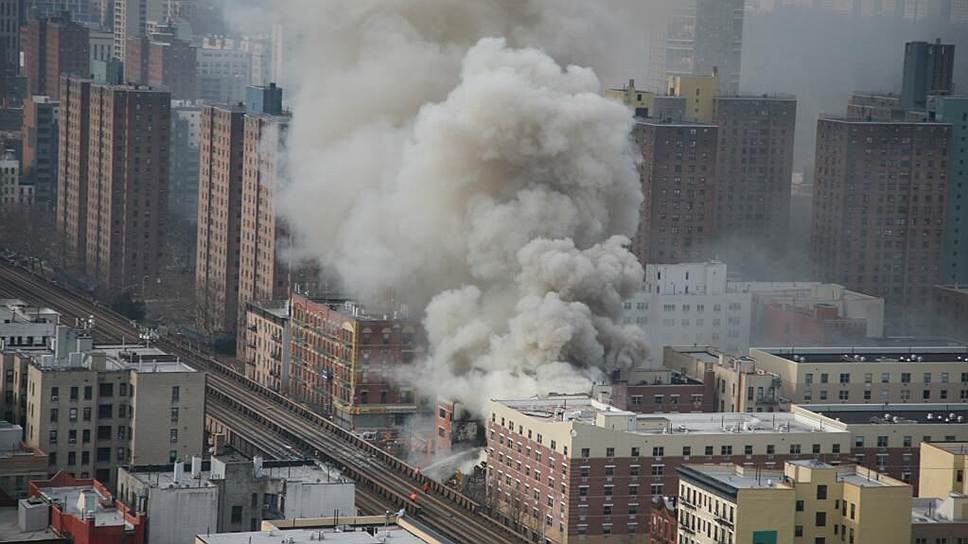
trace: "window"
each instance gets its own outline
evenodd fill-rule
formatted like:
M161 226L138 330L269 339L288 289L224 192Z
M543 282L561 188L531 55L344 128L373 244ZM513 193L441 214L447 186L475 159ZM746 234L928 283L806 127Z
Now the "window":
M231 523L240 523L242 519L242 505L233 505L231 512Z
M864 447L865 440L864 436L855 436L855 447L860 448Z
M50 409L50 422L53 423L57 423L59 415L59 411L57 408L54 408Z
M826 526L826 512L816 512L815 517L815 525L818 527L822 527Z
M92 394L93 390L92 386L85 386L84 389L84 400L91 400L92 398Z
M789 450L790 454L794 454L794 455L802 453L801 452L801 445L799 444L790 444Z
M812 453L817 454L821 453L821 445L819 444L813 444L812 447Z
M631 457L639 457L640 455L640 448L636 447L632 447L631 450Z
M850 374L848 373L841 373L839 376L839 382L842 384L849 384L850 382Z
M712 446L705 446L705 455L710 456L712 456L714 453L714 447Z
M583 448L580 450L581 456L582 458L586 458L590 457L590 448Z
M78 413L77 408L70 408L69 411L69 421L72 422L76 422L77 420Z
M50 400L55 401L59 400L59 387L52 387L50 390Z
M683 446L682 449L682 456L685 457L689 457L691 454L691 447L689 446Z
M752 455L753 453L753 446L751 445L745 445L744 448L744 454L747 455Z
M111 452L111 448L97 448L97 452L96 457L97 462L110 462Z
M838 392L838 394L839 400L844 401L849 400L849 391L845 390L842 390Z
M630 468L630 476L639 476L640 472L640 466L638 465L631 465Z
M614 457L614 449L613 447L610 447L606 448L606 457Z
M819 500L825 500L827 497L827 485L818 485L816 492L816 498Z
M82 412L83 416L83 421L91 421L92 410L91 407L84 407Z
M171 408L170 417L170 422L173 424L177 424L179 420L179 408L177 407L173 407Z
M770 455L774 455L775 453L775 445L770 444L770 445L767 446L767 454Z
M171 401L174 402L178 402L180 399L180 387L178 386L172 386L171 391Z
M929 372L925 372L923 375L923 383L926 384L930 384L932 381L932 374Z
M170 442L174 443L178 441L178 430L176 429L170 429Z
M888 437L886 436L878 436L877 439L877 447L880 448L887 448L888 446Z
M827 373L821 373L821 380L820 378L821 383L825 384L828 383L829 379L829 377Z
M653 454L652 452L653 457L662 457L664 454L664 447L659 446L661 447L653 447Z
M53 445L57 444L57 431L53 429L52 428L49 432L49 444Z
M71 444L76 444L77 440L77 431L73 429L72 429L68 431L68 443Z
M97 440L111 440L112 436L112 426L97 426Z
M664 465L652 465L651 468L651 475L654 476L663 476L664 474Z
M73 401L77 401L79 397L79 388L75 386L71 386L73 387L70 387L70 400Z
M98 415L99 419L111 419L113 416L113 405L109 404L103 404L98 406Z
M803 526L801 525L796 525L795 528L795 537L802 537L803 535Z
M804 511L804 501L802 500L797 500L795 504L795 511L800 512Z
M890 373L888 372L883 372L885 373L881 373L881 383L890 383Z
M113 397L113 393L114 389L113 387L114 383L102 383L98 385L99 389L99 397L106 398Z
M901 375L901 383L910 383L911 381L911 375L910 373L902 372Z
M806 373L805 376L805 382L808 386L809 385L813 384L813 374L811 373Z
M639 485L637 484L630 484L628 494L632 496L634 496L638 495L639 491Z
M903 447L911 447L912 445L912 436L908 435L904 435L906 436L903 436Z
M732 455L732 446L730 445L725 445L721 446L721 455L725 456L730 455Z
M841 450L840 448L840 444L839 443L837 444L833 444L832 447L831 452L835 454L839 454Z
M128 396L128 384L126 383L120 383L119 386L119 396L124 397Z
M82 443L89 443L91 440L91 431L88 429L84 429L82 432Z

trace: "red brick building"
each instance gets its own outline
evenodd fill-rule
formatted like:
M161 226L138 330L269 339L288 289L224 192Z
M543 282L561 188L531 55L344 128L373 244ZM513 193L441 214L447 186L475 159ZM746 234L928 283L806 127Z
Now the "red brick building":
M321 413L329 415L342 427L362 433L369 439L390 445L398 444L396 437L400 429L418 409L413 389L399 385L400 377L422 352L419 322L395 313L371 313L361 305L342 299L313 299L294 293L291 302L291 363L289 391L296 398L311 405Z
M780 303L774 303L763 306L759 326L759 345L776 346L804 345L817 346L840 345L861 345L867 337L867 320L860 318L841 317L838 307L830 304L816 304L812 306L802 306Z
M40 499L48 503L50 508L50 526L58 533L69 537L74 544L145 544L146 519L140 515L132 512L119 500L115 500L108 488L96 480L88 479L76 479L64 472L59 472L47 481L34 481L29 484L29 495Z
M451 450L455 445L460 444L479 446L483 440L484 427L482 421L476 418L458 401L446 401L438 400L436 408L434 446L434 450L438 452L445 452Z
M674 497L653 497L650 522L649 527L649 540L651 544L678 544L678 524L677 499Z
M24 71L27 81L27 97L38 95L46 95L58 101L60 92L59 83L61 76L73 76L85 78L90 76L89 32L87 27L70 20L69 15L65 17L35 18L30 20L23 30L22 40Z
M715 412L715 383L707 383L690 377L678 371L666 369L633 369L614 373L611 384L595 386L593 396L620 409L638 413Z
M955 421L938 421L936 416L947 409L945 405L827 405L770 413L713 413L633 414L581 396L540 399L491 401L487 408L487 504L499 519L529 532L538 542L641 542L649 532L651 498L678 493L676 467L692 463L729 463L777 469L787 460L816 459L832 464L855 462L917 486L918 442L940 438L953 442L968 436L967 410L955 410Z
M717 175L717 142L718 128L713 125L671 122L643 119L638 119L633 130L633 137L642 154L642 161L639 166L644 198L638 232L631 248L643 263L701 262L712 259L711 246L716 236L715 222Z

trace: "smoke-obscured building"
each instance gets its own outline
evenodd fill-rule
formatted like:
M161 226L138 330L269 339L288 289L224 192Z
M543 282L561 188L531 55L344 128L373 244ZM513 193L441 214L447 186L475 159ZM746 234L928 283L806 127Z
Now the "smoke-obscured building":
M915 41L906 43L905 48L902 93L902 105L905 110L925 111L928 95L941 95L950 94L953 89L953 79L955 46L951 44L943 44L940 39L933 43Z
M720 82L722 92L726 94L737 94L740 82L745 0L688 0L675 3L666 38L666 72L675 75L706 75L717 69L722 76Z
M963 341L968 342L968 285L940 285L934 287L932 293L933 299L932 304L933 326L937 334Z
M791 96L718 96L713 99L713 123L718 125L719 143L717 154L717 180L715 225L720 237L717 245L720 252L718 256L748 277L754 278L769 270L775 259L788 250L790 223L791 190L796 122L796 99Z
M968 160L968 96L929 96L928 101L929 118L936 121L950 124L952 145L948 162L949 168L944 230L942 274L944 283L959 283L968 284L968 228L968 213L964 207L968 204L968 170L965 165Z
M420 323L396 311L371 313L361 305L347 300L313 299L294 293L291 302L292 363L289 392L293 397L308 404L321 413L330 415L338 425L392 448L399 446L398 432L418 410L414 389L401 385L398 377L423 354Z
M665 264L646 264L643 288L634 297L624 302L623 322L641 327L646 332L653 358L660 357L664 346L683 345L709 345L720 346L730 353L741 353L749 348L752 296L749 290L732 288L727 281L727 266L720 262Z
M789 410L789 401L781 396L780 376L757 367L756 361L750 357L724 353L714 348L706 346L674 346L663 349L662 362L664 367L681 373L705 384L711 394L713 411L724 412L772 412Z
M285 175L282 158L290 117L277 106L281 106L281 93L273 86L262 89L280 100L253 101L253 107L262 107L262 111L248 110L243 106L203 106L201 119L196 277L197 304L199 323L210 332L236 332L247 302L283 299L288 297L292 265L282 250L288 242L288 233L275 211L274 197Z
M718 129L714 125L644 119L638 119L633 130L634 141L643 155L639 166L643 195L638 232L631 247L642 263L667 263L703 261L711 258L712 243L716 236L715 227L717 143Z
M638 413L670 413L715 412L715 396L712 383L707 383L691 377L680 371L664 368L653 369L634 368L614 371L608 383L593 385L592 394L593 398L622 410Z
M245 101L245 88L250 83L251 65L251 52L244 48L242 41L222 36L209 36L204 38L202 44L197 50L197 82L199 99L210 102L234 104Z

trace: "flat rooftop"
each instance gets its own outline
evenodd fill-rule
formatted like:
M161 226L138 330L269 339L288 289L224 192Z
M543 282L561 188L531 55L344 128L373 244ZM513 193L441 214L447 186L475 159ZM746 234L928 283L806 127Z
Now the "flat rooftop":
M106 526L122 526L128 529L133 529L133 525L126 521L123 514L114 506L114 502L108 497L103 497L93 486L65 486L61 487L49 487L40 489L41 494L49 501L58 503L63 512L78 518L84 518L85 514L79 509L78 501L82 494L89 494L93 495L94 514L95 526L99 527ZM109 499L110 506L104 505Z
M713 486L734 495L737 490L744 489L761 489L786 487L783 483L783 472L778 470L762 470L758 473L754 470L747 472L740 466L732 465L686 465L676 468L679 474L695 480L702 484Z
M61 540L67 542L66 537L61 537L48 526L44 530L36 531L22 531L19 526L18 511L18 506L0 508L0 543L14 543L47 542Z
M848 424L880 424L884 425L901 424L931 424L964 425L968 424L968 404L893 404L885 405L881 404L859 405L817 404L819 405L798 405L802 408Z
M779 347L753 348L757 351L765 352L795 363L838 363L902 363L906 365L914 363L962 362L968 363L968 346L952 342L952 345L917 346L913 345L901 348L897 346L827 347Z
M635 124L638 125L659 126L683 128L718 128L718 125L707 123L694 122L679 120L651 118L635 118Z
M70 353L66 361L57 362L52 356L42 356L34 360L45 370L71 370L89 367L92 354L100 353L105 355L105 371L111 371L132 370L141 373L157 373L196 372L195 368L182 362L175 356L154 347L148 347L137 344L103 344L95 346L81 357Z
M930 442L931 446L941 449L950 453L968 455L968 442Z
M350 528L337 531L331 528L323 529L296 529L202 535L197 535L197 540L205 544L278 544L282 542L289 544L316 544L321 541L339 544L376 544L388 542L398 544L421 544L428 542L394 524L390 524L385 530L382 526L368 528L375 534L370 534L365 527ZM385 541L383 537L385 532L388 537Z
M539 421L568 423L573 421L589 425L596 425L600 415L634 417L637 428L630 433L648 436L684 433L716 435L726 433L763 434L782 433L846 432L839 429L832 429L830 425L824 426L819 421L787 412L759 413L734 412L726 413L690 413L642 414L621 410L615 407L584 396L569 396L537 399L494 401Z
M313 461L279 461L267 460L263 462L262 478L285 480L289 482L344 484L352 483L352 481L344 477L338 469L327 465L318 465ZM173 465L153 467L137 466L130 468L130 473L141 482L151 487L169 488L175 486ZM184 463L184 474L177 487L186 488L215 487L211 479L210 460L202 462L202 468L198 478L191 478L190 463ZM238 459L234 456L219 456L220 459L230 465L239 462L252 463L251 459L239 454Z

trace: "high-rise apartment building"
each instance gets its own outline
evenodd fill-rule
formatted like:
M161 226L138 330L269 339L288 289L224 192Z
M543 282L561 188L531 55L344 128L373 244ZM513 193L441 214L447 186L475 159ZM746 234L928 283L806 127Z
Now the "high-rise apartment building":
M126 60L126 45L129 39L144 37L146 33L148 17L148 8L149 0L113 0L114 57L123 62Z
M925 111L928 96L950 94L953 89L953 79L955 46L951 44L944 44L938 39L935 43L921 42L908 42L905 47L902 95L902 106L907 110Z
M172 120L170 154L170 173L168 210L171 218L186 222L196 226L198 201L200 124L202 107L193 102L185 101L173 101L171 113Z
M82 475L93 475L99 480L113 484L116 480L116 466L130 464L161 464L190 457L203 449L205 374L177 361L175 357L152 348L106 345L85 352L29 357L26 367L27 387L16 394L26 399L26 444L48 451L51 472L62 470Z
M282 219L277 217L274 204L276 193L283 178L283 153L289 122L288 116L249 112L244 118L244 150L241 232L239 267L238 308L244 308L247 302L255 300L263 301L287 298L289 294L288 268L285 255L280 254L286 235Z
M843 284L846 288L885 298L889 323L903 328L911 313L897 310L923 308L929 300L931 287L941 280L946 207L949 192L948 163L951 159L951 125L931 122L875 122L847 119L822 118L818 122L811 255L818 280Z
M200 148L196 253L196 300L198 325L211 332L234 331L237 324L243 185L244 141L244 108L240 106L207 106L202 107L199 150Z
M719 146L717 154L717 179L715 225L719 236L719 257L748 277L754 277L787 249L789 229L796 114L796 100L792 97L717 96L714 100L714 122L719 128Z
M715 225L717 144L718 129L714 125L639 119L633 130L633 137L644 158L639 165L644 200L642 204L638 232L632 248L641 261L648 264L704 261L711 258L710 251L716 235Z
M237 359L244 364L246 376L274 391L286 394L290 385L291 357L291 325L288 300L275 301L249 301L244 307L244 320L239 330L236 353Z
M143 292L148 281L158 277L167 218L170 114L170 96L168 92L137 86L93 85L90 92L89 142L99 142L98 146L91 145L88 166L87 228L85 265L88 277L94 281L99 291L110 292L133 289Z
M64 239L64 256L71 265L83 269L87 246L88 174L90 123L90 103L91 81L66 77L60 79L61 106L59 111L58 134L58 148L57 203L56 220L58 232Z
M20 63L21 34L21 12L22 2L18 0L0 0L0 77L9 77L18 75Z
M934 329L936 333L953 339L968 342L968 286L962 285L938 285L933 288L933 297L932 310Z
M843 542L910 544L911 524L912 487L908 484L856 465L836 466L816 460L786 461L783 470L765 470L747 465L688 465L679 467L679 536L691 544L751 543L837 542L843 534Z
M57 204L58 133L59 103L46 96L31 96L24 103L23 139L24 143L22 175L33 184L35 203L45 209L54 210Z
M277 87L249 88L263 99L252 101L252 105L263 109L246 111L242 106L204 106L201 120L196 277L197 302L199 321L205 329L214 332L236 332L247 302L288 299L291 267L282 253L288 234L274 207L274 196L284 175L282 158L290 116L281 111L281 92Z
M222 36L208 36L203 39L202 44L197 50L197 79L199 99L215 103L227 103L234 104L245 101L246 86L250 83L251 69L251 52L245 48L242 41Z
M716 69L721 75L720 88L724 94L736 94L739 90L745 8L745 0L687 0L674 3L666 40L666 72L675 75L708 75Z
M169 91L175 100L193 100L196 95L196 49L191 43L177 38L172 33L154 33L143 37L129 38L126 43L126 52L124 64L126 81L145 84ZM162 30L172 30L163 26Z
M90 49L89 32L87 27L73 21L66 14L52 17L33 19L25 26L23 40L24 70L27 81L27 96L46 95L58 101L60 92L59 83L62 76L75 76L85 78L90 76Z
M944 283L953 284L968 284L968 96L930 96L928 100L929 117L933 120L951 125L951 149L949 158L948 185L944 229L942 273Z
M289 394L319 411L332 416L334 422L347 429L373 434L372 439L390 447L395 446L399 430L417 410L414 391L401 385L394 376L422 354L419 323L395 313L370 313L361 305L345 300L316 300L294 293L291 302L292 366L290 374Z

